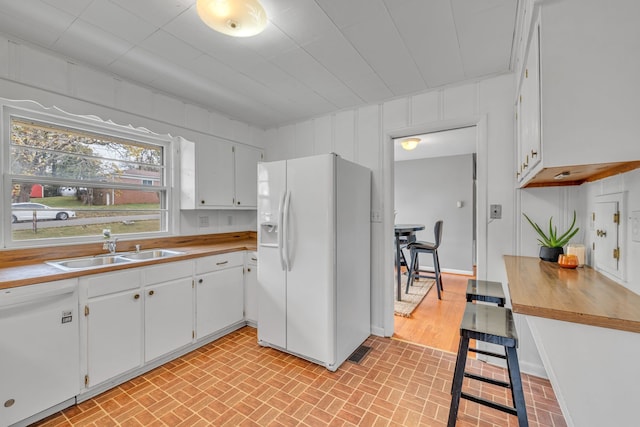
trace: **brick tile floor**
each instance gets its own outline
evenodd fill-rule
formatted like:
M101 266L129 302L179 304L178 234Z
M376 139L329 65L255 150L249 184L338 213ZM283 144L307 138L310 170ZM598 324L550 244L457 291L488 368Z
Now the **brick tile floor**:
M373 348L359 364L345 362L334 374L324 368L290 355L257 345L256 329L246 327L91 399L42 420L37 426L299 426L444 426L448 416L451 382L455 361L455 354L387 338L370 337L365 344ZM539 378L523 375L523 384L530 426L566 426L549 381ZM517 426L515 417L462 399L457 426ZM498 386L465 382L465 388L497 402L510 403L509 391ZM468 369L505 380L505 370L476 360L468 360Z

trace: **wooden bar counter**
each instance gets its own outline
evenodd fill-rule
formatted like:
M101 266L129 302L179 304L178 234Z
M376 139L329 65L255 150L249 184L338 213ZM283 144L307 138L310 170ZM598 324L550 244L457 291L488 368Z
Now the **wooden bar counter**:
M606 277L587 266L575 269L564 269L556 263L543 261L538 258L505 255L504 259L508 278L508 284L513 312L520 314L626 331L640 333L640 296Z

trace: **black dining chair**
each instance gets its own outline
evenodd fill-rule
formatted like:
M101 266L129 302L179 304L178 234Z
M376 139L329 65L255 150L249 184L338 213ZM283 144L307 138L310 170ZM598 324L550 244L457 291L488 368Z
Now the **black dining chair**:
M442 237L443 220L438 220L434 227L434 243L422 241L418 241L412 242L407 245L411 255L409 273L407 278L406 293L408 293L410 285L411 287L415 278L431 278L436 280L438 299L441 299L441 292L443 290L438 249L441 243ZM433 257L434 275L423 275L424 270L420 270L418 266L418 257L419 253L431 253Z

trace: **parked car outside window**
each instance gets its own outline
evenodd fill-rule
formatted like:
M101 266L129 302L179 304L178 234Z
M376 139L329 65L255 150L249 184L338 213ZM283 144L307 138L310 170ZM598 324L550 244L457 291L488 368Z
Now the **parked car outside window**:
M12 203L12 224L21 221L33 221L33 213L35 210L37 220L65 220L76 217L75 211L62 209L57 209L38 203Z

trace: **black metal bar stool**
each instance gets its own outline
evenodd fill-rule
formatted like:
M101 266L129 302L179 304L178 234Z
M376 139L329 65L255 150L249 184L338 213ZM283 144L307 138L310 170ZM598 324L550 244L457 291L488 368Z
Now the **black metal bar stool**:
M506 299L502 285L500 282L488 281L483 280L469 279L466 292L466 302L478 301L494 303L501 307L505 307Z
M439 257L438 252L442 237L442 231L443 221L438 219L434 227L434 233L435 243L420 241L415 241L408 244L406 248L410 250L411 257L407 280L406 291L404 292L408 293L409 287L413 285L413 280L416 278L435 278L438 297L438 299L441 299L441 291L443 290ZM430 253L433 255L434 275L427 275L421 274L423 271L419 269L418 260L419 253Z
M483 304L467 303L460 329L460 342L453 379L452 390L452 397L448 421L448 427L455 426L459 407L460 397L516 416L520 427L528 426L526 408L516 348L517 348L518 340L512 313L510 309ZM482 376L465 371L467 355L468 351L506 359L509 378L509 383ZM462 391L464 377L511 389L513 407L500 404ZM505 351L505 355L469 347L469 339L486 342L503 346Z

